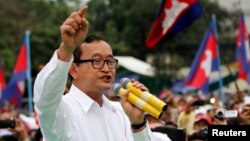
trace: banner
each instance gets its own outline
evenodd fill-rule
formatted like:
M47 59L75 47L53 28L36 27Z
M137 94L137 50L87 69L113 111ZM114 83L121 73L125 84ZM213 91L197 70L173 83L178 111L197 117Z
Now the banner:
M201 7L201 6L198 1L199 0L163 0L159 9L155 20L152 26L148 36L145 43L148 48L152 48L156 46L159 41L163 38L168 39L173 38L176 34L180 32L190 25L196 20L200 18L203 14Z

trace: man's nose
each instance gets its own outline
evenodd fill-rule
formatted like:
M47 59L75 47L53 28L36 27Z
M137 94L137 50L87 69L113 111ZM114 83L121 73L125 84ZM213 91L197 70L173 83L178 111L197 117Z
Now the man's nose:
M104 64L102 69L108 69L109 71L108 61L104 61Z

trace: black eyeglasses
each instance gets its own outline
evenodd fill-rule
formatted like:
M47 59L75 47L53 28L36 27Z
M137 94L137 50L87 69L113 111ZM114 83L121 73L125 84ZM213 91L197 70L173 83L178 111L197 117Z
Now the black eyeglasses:
M104 67L105 61L107 64L109 69L115 69L117 65L118 61L119 60L112 58L114 59L109 59L105 60L101 59L93 59L79 60L75 60L74 63L82 63L91 62L94 69L100 69Z

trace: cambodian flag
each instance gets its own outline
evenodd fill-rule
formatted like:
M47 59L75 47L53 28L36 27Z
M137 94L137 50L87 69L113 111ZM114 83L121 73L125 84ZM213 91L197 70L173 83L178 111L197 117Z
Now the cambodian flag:
M206 33L201 43L198 51L193 62L189 73L185 81L185 83L189 86L193 87L197 89L201 89L204 91L203 92L207 93L208 91L209 78L212 71L220 70L219 69L219 61L218 48L215 35L213 34L217 33L215 31L216 27L215 22L212 21L210 25L210 27Z
M165 36L166 39L169 39L176 35L176 34L180 32L190 25L196 20L200 18L203 14L201 7L201 6L198 1L199 0L163 0L162 2L156 18L151 29L149 34L146 40L146 45L148 48L152 48Z
M13 73L7 86L3 93L2 100L2 105L5 101L9 101L12 104L17 107L20 107L22 102L22 98L24 94L25 88L25 81L27 78L28 65L27 54L27 40L28 36L25 36L24 42L23 43L21 47L18 55Z
M239 64L238 71L238 77L241 79L246 80L249 84L250 82L250 56L249 41L248 36L247 27L245 23L244 15L245 14L241 13L238 30L237 37L237 48L236 52L237 60Z
M0 63L0 101L2 97L2 93L5 88L6 85L5 80L3 67L1 65Z

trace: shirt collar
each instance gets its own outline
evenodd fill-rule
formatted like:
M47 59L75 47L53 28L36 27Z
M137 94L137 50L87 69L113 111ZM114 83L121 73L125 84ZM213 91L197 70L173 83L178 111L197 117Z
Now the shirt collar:
M87 94L83 92L73 84L72 84L70 89L69 94L71 94L74 98L81 106L84 110L86 114L90 109L91 107L95 102L97 104L94 100L90 98ZM103 100L102 107L107 107L109 110L109 107L112 111L113 110L115 109L113 105L109 99L103 94L102 99Z
M103 105L101 106L106 107L109 109L114 110L115 110L115 108L111 101L103 94L102 98L103 100Z

